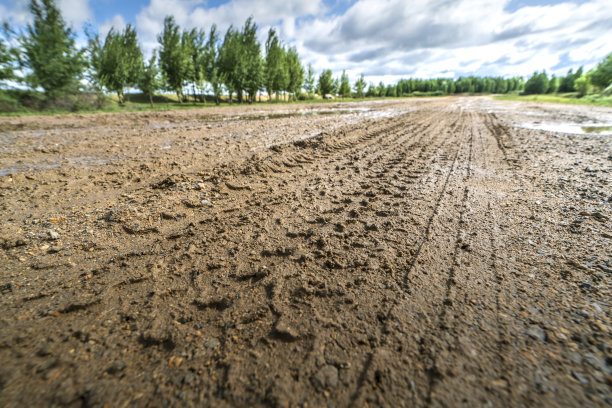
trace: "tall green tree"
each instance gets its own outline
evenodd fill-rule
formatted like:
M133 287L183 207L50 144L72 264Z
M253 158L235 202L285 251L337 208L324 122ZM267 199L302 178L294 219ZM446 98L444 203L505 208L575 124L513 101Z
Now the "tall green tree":
M192 95L194 102L199 98L201 101L205 100L202 94L203 82L205 77L202 67L201 60L203 56L205 46L206 36L205 32L201 29L194 28L189 31L184 31L181 37L181 43L184 49L184 51L188 56L188 65L186 69L187 80L190 84L192 89ZM200 91L198 97L196 90Z
M116 93L120 104L124 104L124 91L126 87L131 87L136 86L140 78L143 67L143 59L142 52L138 43L136 31L131 25L127 25L123 32L119 32L112 28L107 35L103 45L101 45L97 36L90 40L89 46L91 59L91 63L96 81L108 90Z
M544 71L540 73L536 72L529 78L525 84L525 88L524 92L527 94L545 94L548 90L549 85L549 81L546 73Z
M340 86L340 78L336 78L333 80L331 92L334 96L335 95L339 94Z
M264 84L270 99L273 92L279 100L279 92L287 88L288 78L288 71L286 68L286 60L285 56L286 52L279 39L275 30L271 28L268 33L268 37L265 46L266 55L265 60L265 75Z
M370 83L366 92L366 97L373 97L377 96L378 92L377 86L372 83Z
M244 79L246 75L246 65L243 56L242 34L231 26L227 30L222 46L219 50L219 58L218 63L220 76L229 94L229 101L231 105L234 91L237 92L239 101L241 102Z
M310 65L309 63L306 76L303 87L305 87L304 88L311 99L316 90L315 85L315 75L314 70L311 63Z
M328 69L322 71L319 77L318 82L318 91L321 97L325 98L327 94L331 94L333 90L333 86L332 71Z
M590 74L590 82L597 87L604 89L612 84L612 52L601 62L598 65Z
M340 94L342 98L349 97L350 97L351 91L350 83L349 82L349 78L345 71L343 71L341 77L340 81L339 94Z
M215 99L216 104L219 105L222 86L222 80L219 72L218 55L219 57L218 43L218 38L216 25L213 25L210 30L208 40L205 45L204 50L200 64L201 64L205 79L211 86Z
M25 79L28 84L33 88L41 87L48 98L53 98L65 92L72 92L78 90L85 65L84 50L78 50L76 46L73 32L66 24L54 0L31 0L29 6L30 11L33 16L33 22L27 25L26 32L20 39L23 51L23 64L29 71Z
M163 75L164 81L169 89L175 92L179 103L183 102L183 87L190 77L191 58L183 40L179 27L172 16L167 16L164 21L164 27L162 32L158 37L158 41L160 45L159 54L159 61L160 69Z
M304 70L302 65L298 54L295 48L289 48L286 53L286 65L288 73L287 87L287 91L291 94L293 99L296 100L297 98L297 94L301 91L304 80Z
M0 29L0 87L3 81L12 80L16 80L18 79L15 73L15 67L19 60L20 56L19 52L20 52L19 48L9 46L14 33L11 29L8 23L4 23L2 29Z
M555 93L558 91L559 85L559 79L553 74L550 79L547 91L547 93Z
M356 80L355 87L355 91L357 95L357 97L362 98L364 97L364 91L366 84L363 73L362 73L357 81Z
M583 68L581 66L574 74L573 69L571 69L567 72L566 76L561 78L558 91L561 92L575 92L575 80L581 77L583 72Z
M161 82L159 78L159 72L156 63L157 55L154 53L150 60L144 66L141 73L137 83L138 88L148 97L150 102L150 106L153 107L153 97L155 93L161 86Z
M590 71L577 78L574 83L576 91L577 91L580 97L584 96L591 91L592 86L591 81L591 77L592 71Z
M257 38L257 26L254 22L251 16L246 21L243 28L241 37L243 50L242 52L245 68L245 75L242 87L247 91L249 103L254 103L257 92L263 87L264 79L264 62L261 53L261 46Z
M15 78L13 65L15 61L14 55L11 51L7 44L5 44L4 40L0 37L0 81L10 80Z

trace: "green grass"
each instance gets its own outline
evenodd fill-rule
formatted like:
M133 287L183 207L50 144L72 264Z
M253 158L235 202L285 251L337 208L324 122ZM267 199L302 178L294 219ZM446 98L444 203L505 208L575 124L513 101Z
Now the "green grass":
M612 106L612 97L608 96L602 96L595 94L591 95L587 95L581 98L578 97L574 92L569 94L531 95L498 95L493 98L498 100L513 101L542 102L549 103L577 104L578 105L605 106Z
M146 95L138 94L125 95L125 102L122 106L118 104L116 95L107 95L104 107L99 109L91 108L81 108L76 111L49 108L44 110L39 110L20 106L17 111L9 112L0 112L0 116L21 116L44 115L71 114L102 113L137 112L164 111L186 109L198 109L216 107L222 107L229 108L232 106L241 106L236 101L230 106L227 102L227 96L221 96L221 105L217 105L212 98L208 97L206 103L198 102L194 102L191 96L187 96L187 101L178 104L176 94L154 95L154 106L152 108ZM304 104L327 103L341 103L399 99L394 97L374 98L347 98L325 99L318 98L312 99L291 101L281 99L278 101L274 100L269 103L265 94L262 102L257 102L254 104L269 105L281 105Z

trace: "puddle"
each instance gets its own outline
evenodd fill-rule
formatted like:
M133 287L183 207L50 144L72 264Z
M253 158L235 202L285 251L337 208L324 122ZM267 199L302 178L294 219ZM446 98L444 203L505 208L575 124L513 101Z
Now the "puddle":
M47 170L61 167L62 166L66 166L76 168L83 168L101 166L120 160L117 158L105 159L92 156L83 156L79 157L67 158L60 161L53 161L49 163L43 163L27 164L5 168L0 168L0 176L5 176L10 174L42 170Z
M296 117L314 116L331 115L343 115L370 111L370 108L350 108L352 109L334 110L308 110L291 112L275 113L268 113L249 115L224 117L221 121L255 120L261 120L278 119ZM218 121L213 119L212 121Z
M572 134L587 134L608 135L612 135L612 125L591 124L585 125L586 124L566 123L540 123L536 122L534 123L522 123L519 127L536 130Z
M602 134L607 135L612 134L612 126L584 126L581 128L585 133L594 134Z

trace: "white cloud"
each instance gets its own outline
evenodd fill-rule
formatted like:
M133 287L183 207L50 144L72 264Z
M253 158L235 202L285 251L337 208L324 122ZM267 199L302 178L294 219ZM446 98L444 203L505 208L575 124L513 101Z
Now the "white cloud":
M579 5L569 1L555 5L521 8L512 13L504 10L509 1L467 0L449 1L445 0L411 1L401 0L358 0L341 16L324 16L299 23L295 34L298 49L307 61L312 61L317 70L332 68L336 75L345 68L353 80L363 71L368 81L380 78L395 78L399 76L429 77L477 74L481 75L526 76L537 70L545 69L549 72L565 73L569 67L592 65L612 51L612 2L608 0L595 0Z
M126 22L134 23L146 55L158 46L156 37L162 31L164 16L173 15L182 28L200 27L208 31L212 24L216 24L221 38L231 24L239 28L250 15L259 26L259 39L263 43L270 27L276 27L282 40L287 44L297 48L305 65L312 63L317 72L329 68L338 76L344 68L353 81L363 72L367 81L395 81L401 77L444 77L474 74L478 75L527 76L536 70L546 69L548 73L564 74L568 69L583 65L590 68L612 51L612 0L592 0L586 1L558 0L557 4L523 7L507 11L508 0L338 0L329 9L322 0L232 0L212 8L207 0L151 0L131 22L125 16L117 15L99 25L99 33L104 36L111 26L122 28ZM93 20L88 0L58 0L65 19L77 30L84 21ZM29 21L28 0L9 0L0 5L0 14L17 26ZM333 14L336 9L347 9L341 15Z
M57 0L57 5L61 12L64 19L69 26L76 30L80 30L83 23L93 21L93 14L89 4L89 0ZM9 0L6 5L0 4L0 21L9 21L13 27L21 28L32 21L32 17L29 8L30 0Z
M31 18L28 6L29 2L28 0L13 0L4 5L0 4L0 21L5 22L9 22L12 26L17 27L24 26L31 21Z
M59 9L60 9L65 20L73 29L80 30L84 22L94 22L93 13L89 4L89 0L58 0L57 2Z
M229 26L241 27L248 17L252 16L259 27L260 40L264 39L269 27L274 26L280 27L280 36L288 41L293 33L295 19L319 15L325 10L322 0L303 1L299 0L234 0L216 7L208 7L205 1L195 0L151 0L150 4L142 10L136 17L136 27L145 49L148 53L157 46L156 36L162 31L164 16L173 15L180 26L184 28L200 27L208 31L213 24L217 25L220 35L223 35Z
M98 32L101 39L107 38L106 37L111 28L113 28L118 31L122 31L126 25L125 21L121 15L117 14L111 19L106 21L99 25Z

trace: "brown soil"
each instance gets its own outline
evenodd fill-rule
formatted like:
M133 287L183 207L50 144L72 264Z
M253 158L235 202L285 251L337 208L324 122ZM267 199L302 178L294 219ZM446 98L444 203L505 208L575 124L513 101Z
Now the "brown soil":
M0 406L440 406L609 406L612 402L611 280L612 276L612 136L553 133L517 127L527 111L551 120L599 121L611 117L611 109L495 102L485 98L450 98L339 105L256 106L158 113L11 118L0 119L0 264ZM333 114L291 115L302 110L344 110Z

